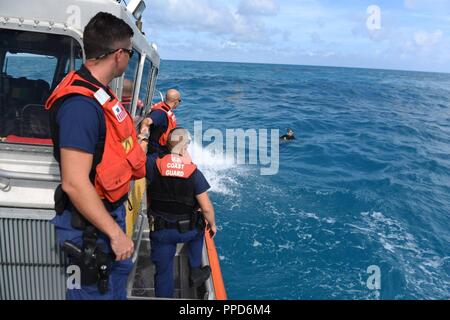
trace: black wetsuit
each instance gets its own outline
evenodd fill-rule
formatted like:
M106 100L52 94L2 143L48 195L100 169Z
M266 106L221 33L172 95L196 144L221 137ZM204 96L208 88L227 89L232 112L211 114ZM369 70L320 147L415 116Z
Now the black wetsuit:
M294 135L290 136L287 134L286 134L282 136L281 135L280 140L295 140L295 136Z

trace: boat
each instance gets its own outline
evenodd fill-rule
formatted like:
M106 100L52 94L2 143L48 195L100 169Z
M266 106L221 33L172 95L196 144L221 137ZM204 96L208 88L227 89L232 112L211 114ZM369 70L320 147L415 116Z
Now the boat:
M44 104L49 95L68 72L79 68L85 59L82 43L82 31L92 16L101 11L108 12L124 20L132 27L135 34L132 41L134 54L124 75L113 80L110 86L124 103L138 125L153 104L156 82L160 66L160 59L156 45L147 40L148 36L142 32L142 14L146 4L141 0L132 0L127 4L121 1L109 0L19 0L15 1L3 1L0 5L0 215L0 300L61 300L65 298L67 276L65 267L66 257L57 243L54 228L49 222L55 216L53 194L60 181L59 167L53 156L48 117ZM127 289L128 298L138 300L156 299L153 286L154 267L150 259L149 229L146 214L145 179L134 182L129 198L131 205L127 207L127 235L135 242L134 268L129 278ZM182 244L178 245L175 260L175 299L227 299L215 243L206 231L202 263L211 267L212 275L201 287L193 289L189 286L186 247Z

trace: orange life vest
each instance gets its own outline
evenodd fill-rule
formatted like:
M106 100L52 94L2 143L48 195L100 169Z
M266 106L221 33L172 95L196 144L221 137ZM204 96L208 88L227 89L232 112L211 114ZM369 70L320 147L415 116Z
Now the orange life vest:
M159 110L161 110L165 113L168 120L168 126L166 130L161 136L158 142L161 146L165 146L167 145L168 137L171 131L176 128L177 124L175 115L169 106L163 101L159 103L152 106L152 111Z
M197 166L183 157L172 154L168 154L163 157L156 160L156 164L159 172L161 176L166 177L170 177L181 178L186 179L190 177L197 168Z
M146 171L146 155L138 143L137 136L132 117L112 92L108 93L102 88L95 84L85 79L75 72L70 72L57 87L46 102L45 107L49 110L64 98L70 95L78 94L92 98L97 101L102 108L104 112L106 127L106 134L103 154L101 162L97 165L94 183L97 192L101 199L105 199L113 203L119 201L129 192L131 181L145 177Z

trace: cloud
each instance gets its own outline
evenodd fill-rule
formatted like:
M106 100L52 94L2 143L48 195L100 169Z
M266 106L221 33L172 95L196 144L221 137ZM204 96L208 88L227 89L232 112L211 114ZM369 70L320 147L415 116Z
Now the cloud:
M446 0L404 0L404 6L406 9L413 10L419 10L436 11L448 9L450 8L450 1Z
M414 0L404 0L404 4L405 8L409 9L413 9L417 6L420 1Z
M324 43L324 42L321 37L319 33L315 31L309 34L310 38L310 41L314 44L319 45Z
M226 32L228 23L234 22L232 15L228 12L210 1L204 0L156 0L151 2L149 12L152 19L148 19L149 24L164 28L170 27L172 29L187 29L193 31L209 30L217 32Z
M231 41L226 41L221 44L221 48L238 48L239 50L240 46L238 44L238 43Z
M249 1L245 1L240 4L246 9L241 12L223 3L211 0L153 0L150 5L149 12L152 18L146 19L146 23L152 30L156 30L160 33L164 30L171 32L179 31L196 32L201 32L226 37L229 41L264 43L271 35L268 31L264 22L264 16L274 13L272 5L276 5L271 0ZM252 8L254 9L250 16L244 16L251 13L246 11Z
M148 10L144 14L144 27L147 34L159 44L161 56L165 58L205 60L269 62L380 67L415 69L449 70L448 55L450 44L446 35L450 34L449 17L450 0L404 0L394 5L389 1L383 1L382 8L381 30L369 30L366 23L369 16L364 5L356 5L328 0L234 0L228 1L206 0L153 0L148 2Z
M421 47L432 47L439 43L442 38L443 34L442 30L439 29L433 32L428 32L423 30L417 31L414 35L414 39L416 44Z
M274 0L243 0L240 4L238 9L238 13L242 15L251 16L255 16L259 15L264 16L272 16L276 15L279 11L279 7Z

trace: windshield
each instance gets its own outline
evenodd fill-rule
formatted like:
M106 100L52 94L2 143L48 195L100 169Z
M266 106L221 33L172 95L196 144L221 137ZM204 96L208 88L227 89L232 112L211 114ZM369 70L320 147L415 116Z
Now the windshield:
M43 106L51 92L65 75L70 71L80 66L82 62L82 53L81 48L75 40L67 36L35 32L0 29L0 124L0 138L2 142L39 143L50 144L50 139L49 117Z

